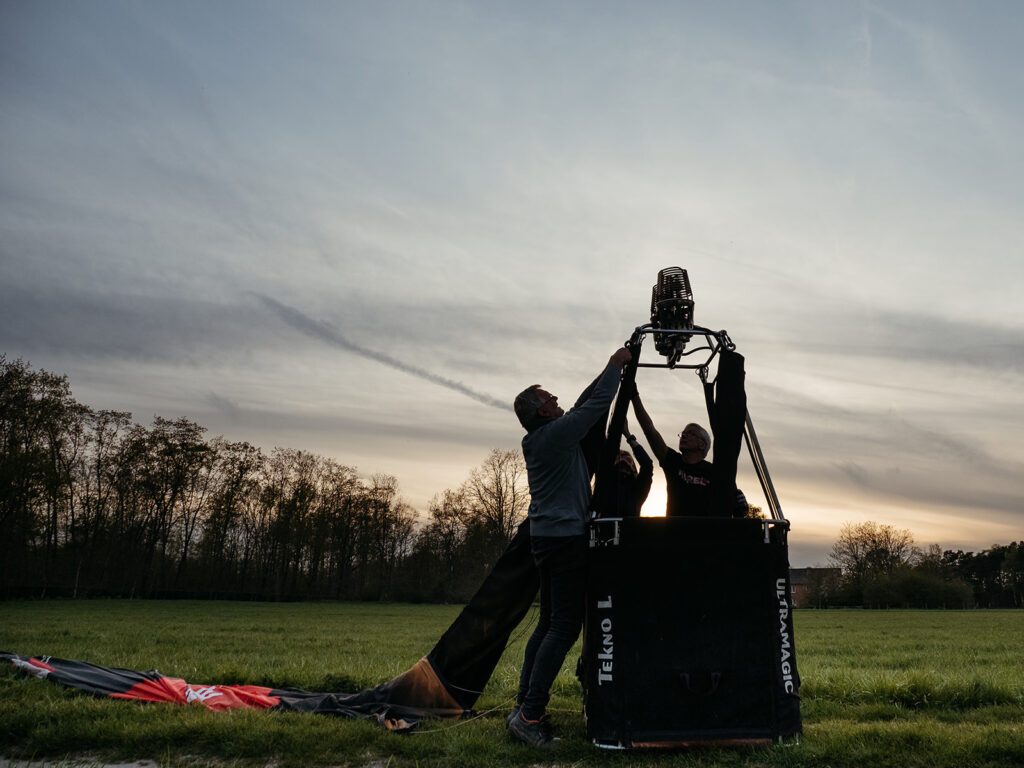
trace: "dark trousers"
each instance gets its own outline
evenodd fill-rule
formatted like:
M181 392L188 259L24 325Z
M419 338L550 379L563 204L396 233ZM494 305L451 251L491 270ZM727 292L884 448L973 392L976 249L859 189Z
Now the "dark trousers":
M587 542L585 536L566 537L532 537L532 550L540 577L540 616L537 626L526 646L517 702L521 705L524 718L535 720L543 715L550 696L550 689L569 651L580 634L584 617Z

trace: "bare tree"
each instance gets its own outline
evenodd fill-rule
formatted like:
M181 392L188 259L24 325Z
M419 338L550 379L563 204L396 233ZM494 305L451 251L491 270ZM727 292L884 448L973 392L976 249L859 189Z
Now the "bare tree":
M325 458L321 466L319 498L317 507L310 575L311 589L325 597L341 595L351 569L352 548L354 539L352 505L352 499L361 489L355 469Z
M462 488L471 517L504 542L510 541L517 527L527 514L529 503L529 493L525 463L519 451L493 449L481 465L470 472L469 478Z
M131 427L131 413L103 410L89 412L86 417L87 450L82 453L77 464L77 479L80 499L77 516L71 524L70 550L73 560L74 576L72 596L77 598L81 585L83 566L105 558L104 545L110 542L110 518L115 497L116 479L124 439Z
M43 589L55 569L66 530L66 514L71 494L72 453L77 453L82 443L82 420L87 408L73 400L67 378L40 370L35 372L22 360L9 361L0 354L0 531L0 585L29 579L33 552L40 543L43 554L41 580Z
M919 556L912 533L905 529L897 529L889 525L869 521L861 523L850 523L842 526L838 539L833 545L830 558L843 572L847 577L858 581L868 576L891 573L901 566L912 565Z
M466 536L466 524L469 514L465 494L462 489L456 490L447 489L439 496L435 496L431 501L429 507L430 521L421 532L417 543L420 549L436 563L440 572L440 589L443 599L448 600L454 598L457 579L457 570Z

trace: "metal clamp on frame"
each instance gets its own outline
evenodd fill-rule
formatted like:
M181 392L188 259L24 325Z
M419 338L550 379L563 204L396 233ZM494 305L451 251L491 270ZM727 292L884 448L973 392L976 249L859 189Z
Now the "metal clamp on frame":
M590 548L609 546L617 546L620 542L620 528L621 518L605 518L593 520L590 525L590 539L589 544ZM606 529L611 527L611 533L609 536Z

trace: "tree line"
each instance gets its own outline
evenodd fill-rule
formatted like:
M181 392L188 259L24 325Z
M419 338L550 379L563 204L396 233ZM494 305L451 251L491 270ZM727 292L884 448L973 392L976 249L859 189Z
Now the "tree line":
M208 437L205 428L188 419L155 418L149 428L133 422L129 412L93 409L74 400L67 378L0 355L0 597L33 596L216 597L279 600L330 599L465 601L472 595L526 515L529 499L525 468L519 451L493 450L457 489L445 489L431 500L425 521L402 500L396 478L385 473L362 478L355 468L305 451L277 448L268 453L248 443ZM916 547L911 532L869 522L843 526L829 558L835 569L812 574L807 604L818 606L917 607L1024 607L1024 542L996 545L979 553Z
M276 600L335 599L462 601L472 594L512 536L529 507L525 468L518 452L493 450L458 489L445 489L431 501L425 522L402 500L396 478L382 473L363 479L355 468L306 451L276 448L268 453L248 443L207 436L205 428L186 418L155 418L150 427L135 423L128 412L93 409L75 400L67 378L0 355L0 597L30 596L219 597Z
M911 531L870 522L843 525L829 557L835 570L819 570L810 580L807 604L816 607L845 606L923 608L1024 608L1024 541L991 547L978 553L944 549L934 544L924 549L916 547Z

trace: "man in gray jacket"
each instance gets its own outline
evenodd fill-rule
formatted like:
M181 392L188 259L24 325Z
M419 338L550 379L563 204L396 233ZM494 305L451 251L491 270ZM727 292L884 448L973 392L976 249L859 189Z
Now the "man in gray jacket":
M550 696L550 688L566 656L581 631L584 614L586 528L591 497L590 475L580 442L607 411L617 390L622 367L633 358L625 347L612 354L606 368L573 409L566 413L559 407L557 397L535 385L517 395L514 410L527 433L522 442L531 496L529 514L532 551L540 574L540 619L526 647L516 710L508 719L509 730L518 740L541 747L553 739L545 709Z

